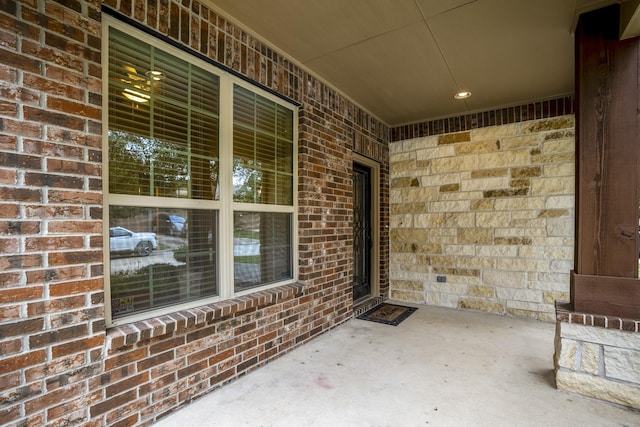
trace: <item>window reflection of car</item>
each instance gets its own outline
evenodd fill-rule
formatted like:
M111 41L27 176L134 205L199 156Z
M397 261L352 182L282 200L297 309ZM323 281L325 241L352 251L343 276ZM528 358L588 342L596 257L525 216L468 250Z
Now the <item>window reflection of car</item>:
M184 237L186 235L187 227L187 220L183 217L175 214L165 213L159 213L157 217L157 223L154 228L158 234L163 234L167 235Z
M118 227L111 227L109 231L110 235L110 253L132 253L141 256L147 256L154 250L158 248L157 238L155 233L145 232L136 233L125 228L117 226Z

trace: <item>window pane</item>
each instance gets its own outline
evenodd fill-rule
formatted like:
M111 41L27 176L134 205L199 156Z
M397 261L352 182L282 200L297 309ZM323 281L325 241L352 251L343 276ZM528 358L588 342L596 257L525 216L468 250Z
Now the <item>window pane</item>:
M276 111L276 104L275 103L260 96L255 95L256 113L256 128L268 134L275 135L276 119L275 115Z
M188 144L189 130L185 123L186 117L184 108L165 101L161 99L156 99L153 105L153 112L154 116L153 125L153 132L155 137L167 141L171 141L176 148L185 151L188 149Z
M277 107L277 136L290 142L294 141L293 140L293 111L289 109L279 105Z
M212 210L148 208L122 206L109 206L109 227L110 273L112 316L116 318L200 298L218 295L217 278L217 212Z
M293 112L268 99L239 86L234 86L234 149L234 201L238 202L268 204L280 204L293 205L293 189L291 185L278 185L284 181L291 182L293 169Z
M260 201L261 187L261 183L262 179L260 171L245 165L237 160L235 163L234 161L233 176L233 181L234 201L246 203L256 203Z
M281 172L283 172L291 174L293 171L293 145L291 141L279 139L277 142L277 148L276 146L277 154L277 158L276 169Z
M234 212L234 257L235 291L241 291L262 285L292 278L291 227L291 213Z
M258 133L255 138L255 159L258 166L264 169L274 169L276 158L276 138L272 135L267 135Z
M259 203L270 204L276 204L277 191L276 178L276 174L271 171L263 171L261 174L261 182L259 195L260 195Z
M219 194L217 173L219 128L218 112L219 98L219 78L214 74L114 29L110 29L109 72L109 139L110 145L109 192L123 194L215 200Z
M280 205L293 205L293 176L286 174L278 174L277 191L277 198L276 203Z

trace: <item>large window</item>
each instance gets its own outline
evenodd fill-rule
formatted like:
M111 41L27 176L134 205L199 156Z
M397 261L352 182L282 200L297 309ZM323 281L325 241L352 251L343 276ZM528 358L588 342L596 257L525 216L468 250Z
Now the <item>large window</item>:
M105 129L105 183L105 232L110 236L105 242L108 312L111 323L115 324L169 312L177 309L222 299L295 280L295 194L296 112L293 106L186 53L115 21L107 19L105 42L107 46Z

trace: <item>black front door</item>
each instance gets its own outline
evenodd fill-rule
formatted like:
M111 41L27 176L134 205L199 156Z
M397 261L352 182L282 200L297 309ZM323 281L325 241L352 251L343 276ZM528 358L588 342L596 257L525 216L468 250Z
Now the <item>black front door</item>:
M371 273L371 248L372 244L371 227L371 170L364 166L358 164L354 164L353 172L354 194L353 213L354 223L353 238L354 268L353 300L356 301L371 294L370 271Z

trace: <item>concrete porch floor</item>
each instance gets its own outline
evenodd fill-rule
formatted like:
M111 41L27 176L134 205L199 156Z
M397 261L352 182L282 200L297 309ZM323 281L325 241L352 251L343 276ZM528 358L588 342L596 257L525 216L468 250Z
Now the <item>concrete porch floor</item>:
M489 314L422 306L397 327L354 319L232 383L201 398L159 421L157 427L189 426L399 426L640 426L640 412L556 390L553 384L554 325L530 320L502 317Z

